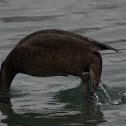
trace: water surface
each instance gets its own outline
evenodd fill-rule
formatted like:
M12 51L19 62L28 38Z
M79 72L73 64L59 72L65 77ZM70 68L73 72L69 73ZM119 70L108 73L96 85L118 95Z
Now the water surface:
M80 96L80 92L82 92L83 87L80 79L72 76L66 77L48 77L44 78L32 77L27 75L21 74L17 75L12 84L11 91L11 98L10 103L0 103L0 126L39 126L43 125L50 126L57 126L61 125L74 126L125 126L126 122L126 64L126 2L125 0L64 0L15 0L0 0L0 63L2 63L8 54L10 52L20 39L33 32L38 30L54 28L67 30L87 36L121 50L122 52L120 55L112 51L105 51L101 52L103 59L103 70L101 79L101 83L99 89L96 94L100 103L103 103L99 105L94 105L87 102Z

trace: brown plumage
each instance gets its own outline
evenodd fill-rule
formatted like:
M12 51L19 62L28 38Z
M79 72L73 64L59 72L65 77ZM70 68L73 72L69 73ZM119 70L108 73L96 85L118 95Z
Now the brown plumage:
M43 30L30 34L20 41L10 53L2 64L1 68L0 85L0 94L9 94L10 90L10 86L12 81L16 74L21 73L30 74L28 75L44 77L49 76L56 76L61 75L66 76L70 74L73 75L78 76L83 80L84 86L84 90L83 97L87 99L89 101L94 102L93 95L89 89L88 86L87 79L86 75L82 74L85 72L89 72L93 89L96 90L99 84L102 68L102 59L100 54L97 50L109 50L107 49L113 50L117 52L119 52L118 50L104 44L80 35L70 32L62 30L50 29L46 30Z

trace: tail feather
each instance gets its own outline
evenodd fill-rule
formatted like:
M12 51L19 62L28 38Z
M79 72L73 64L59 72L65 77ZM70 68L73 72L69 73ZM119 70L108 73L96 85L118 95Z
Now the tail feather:
M92 39L88 38L84 36L82 36L84 41L85 38L85 42L92 44L93 44L92 47L94 44L95 48L97 48L99 50L112 50L118 53L120 53L120 50L114 48L105 44ZM79 34L79 36L80 36L80 35Z
M114 48L103 43L99 42L98 42L94 40L94 42L92 41L94 44L98 49L99 50L112 50L118 53L120 53L120 50Z

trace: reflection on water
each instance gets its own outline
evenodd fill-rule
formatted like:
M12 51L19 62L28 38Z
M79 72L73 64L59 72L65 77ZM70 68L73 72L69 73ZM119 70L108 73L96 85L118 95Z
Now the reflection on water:
M51 125L53 126L58 125L56 126L63 125L74 125L78 126L83 125L95 126L100 123L103 122L104 122L103 117L103 115L100 109L100 107L96 107L92 105L88 105L88 107L85 105L81 105L82 108L79 113L75 111L71 112L57 111L56 115L55 116L55 112L50 112L50 114L36 113L32 112L28 113L27 112L22 114L16 114L13 109L11 105L12 104L1 104L0 109L1 110L3 114L7 116L6 118L1 120L2 123L6 123L10 126L15 126L20 125L27 126L25 125L35 126L37 124L38 126L45 125ZM73 120L77 120L76 122ZM68 113L70 114L67 114Z
M16 76L12 84L11 91L11 96L10 103L4 103L0 103L0 126L33 126L38 125L57 126L61 125L92 126L125 126L126 122L125 120L126 116L126 66L126 22L126 0L65 0L19 0L0 0L0 63L2 63L5 58L8 54L14 47L18 41L28 34L38 30L46 29L48 28L63 29L71 31L85 35L105 43L111 46L121 50L122 53L118 54L111 51L107 51L101 52L103 60L103 70L101 79L102 81L96 95L100 104L101 105L94 105L89 103L83 99L80 95L83 88L80 80L73 76L67 77L36 78L34 77L23 75ZM4 102L7 100L4 97Z
M55 97L56 100L57 98L57 102L66 103L66 105L65 106L61 108L49 109L45 110L41 110L41 108L37 108L25 109L25 106L22 110L22 108L17 108L17 111L15 107L13 110L13 105L12 107L11 103L7 104L3 103L0 104L0 109L2 113L6 116L5 118L1 120L2 123L6 123L11 126L21 125L26 126L24 125L29 125L33 126L37 124L38 126L41 125L51 125L53 126L58 125L56 126L63 125L74 125L78 126L83 125L96 126L96 125L101 123L104 122L103 115L102 111L101 113L101 108L100 106L96 106L87 102L84 101L84 99L77 95L75 90L76 90L76 87L74 91L74 89L68 90L58 94ZM14 110L15 108L15 112ZM76 123L75 121L76 119ZM21 110L18 110L19 109Z
M23 102L27 102L27 105L24 105L17 108L13 106L11 102L7 103L0 103L0 109L4 116L0 121L4 124L8 123L7 124L11 126L23 125L21 126L29 125L33 126L37 124L38 126L41 125L51 125L53 126L58 125L56 126L63 125L74 125L79 126L83 125L96 126L99 124L105 124L103 123L107 121L105 120L103 110L109 114L109 110L113 109L112 104L116 105L117 104L126 104L126 96L124 92L122 92L123 94L122 99L121 97L120 102L116 102L118 101L120 91L125 91L122 89L118 89L120 90L114 89L107 89L110 88L106 86L101 84L101 86L97 92L96 94L97 94L99 102L103 102L102 103L101 105L95 105L90 103L86 101L80 96L80 92L82 91L82 84L77 87L72 89L65 90L55 94L52 101L51 101L46 104L53 106L53 107L44 108L44 109L39 106L39 107L30 104L28 100ZM106 97L103 93L104 92L107 96L107 98L109 98L110 99L106 101ZM65 105L59 107L58 104L62 104L62 103ZM18 97L24 97L23 96L15 96ZM24 96L27 95L29 94L25 94ZM124 116L126 116L125 113Z

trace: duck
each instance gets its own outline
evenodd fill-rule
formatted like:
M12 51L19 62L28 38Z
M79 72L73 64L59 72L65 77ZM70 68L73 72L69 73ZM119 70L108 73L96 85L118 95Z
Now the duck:
M61 76L66 76L71 75L80 77L83 83L84 92L81 94L83 98L90 102L94 103L95 101L94 97L94 93L98 88L102 71L102 58L100 53L98 52L101 50L112 50L118 53L119 53L119 50L109 46L105 44L89 38L85 36L79 34L64 30L54 29L44 29L46 30L41 30L30 34L25 37L17 43L13 50L10 52L1 65L0 76L0 96L4 96L5 95L9 97L11 84L15 76L19 73L27 74L33 76L40 77ZM89 87L89 83L88 82L90 78L92 88L93 92ZM87 73L89 74L84 74Z

